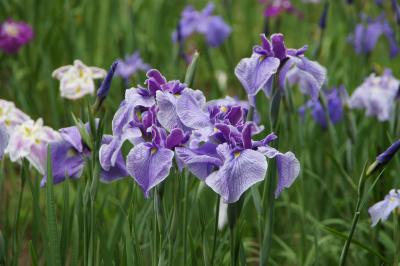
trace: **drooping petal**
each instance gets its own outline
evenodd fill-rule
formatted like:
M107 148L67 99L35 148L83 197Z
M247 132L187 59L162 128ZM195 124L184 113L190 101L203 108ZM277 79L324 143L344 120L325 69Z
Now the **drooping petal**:
M129 153L127 157L127 171L134 179L139 185L143 191L146 197L149 197L149 193L151 189L163 181L169 175L170 169L172 165L172 161L174 154L171 150L163 148L157 149L147 145L146 143L142 143L135 146Z
M243 58L235 68L235 75L239 80L246 91L248 95L256 95L266 84L273 74L274 75L277 71L280 63L279 59L272 57L266 57L266 58L254 53L250 58Z
M217 166L223 165L221 159L216 155L215 145L213 151L211 147L207 150L203 149L191 149L183 147L179 147L175 148L175 152L177 156L188 168L191 173L203 181ZM205 144L208 145L213 145L211 144Z
M387 220L392 211L396 208L400 207L400 191L392 189L382 202L381 201L370 207L368 211L371 217L372 221L372 226L375 226L379 221L379 220L383 221Z
M203 98L204 100L204 94L200 99L195 95L188 90L185 90L179 98L178 97L176 108L177 114L184 125L190 128L194 129L198 129L212 126L211 125L209 115L203 111L204 103Z
M222 166L216 171L210 174L206 179L206 184L212 188L217 193L221 196L225 203L232 203L238 201L241 195L249 188L253 185L263 180L265 176L267 168L267 162L263 154L257 151L247 149L242 151L228 154ZM223 144L218 147L218 149L226 150L227 144ZM226 151L221 151L225 154L226 154ZM219 147L223 145L226 147Z
M283 189L288 188L292 185L298 176L300 172L300 164L298 160L292 152L288 152L284 154L281 153L276 156L277 164L278 175L279 177L277 187L275 191L275 197L277 198L283 190Z
M103 167L100 175L101 181L106 182L106 183L120 179L129 175L126 169L126 165L119 147L114 153L111 159L109 160L113 163L106 169ZM102 140L104 145L110 144L114 139L113 137L109 135L105 135ZM100 157L100 163L101 161L101 155Z

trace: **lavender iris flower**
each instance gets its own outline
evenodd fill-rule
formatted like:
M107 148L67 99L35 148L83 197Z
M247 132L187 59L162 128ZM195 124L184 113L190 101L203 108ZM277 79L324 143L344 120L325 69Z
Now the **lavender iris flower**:
M128 172L140 186L146 197L149 197L150 190L167 178L169 174L174 154L174 148L183 144L188 140L188 135L178 128L173 129L169 134L162 128L154 126L151 129L151 141L140 143L132 148L127 157L127 168Z
M344 103L341 94L345 93L345 89L342 85L339 89L335 88L329 91L324 91L324 95L326 99L327 105L327 113L329 117L331 123L335 124L341 121L343 117L343 105ZM323 107L320 101L308 101L305 105L301 107L299 111L302 116L304 115L306 109L311 109L313 118L321 127L326 128L328 124L327 121L326 112Z
M4 153L9 141L9 135L5 126L0 124L0 161L3 157Z
M62 182L67 177L74 179L79 178L82 174L87 158L91 156L91 152L88 146L84 142L77 127L70 127L59 129L62 139L62 140L50 143L50 147L51 151L50 156L52 162L53 176L55 184ZM106 169L102 168L100 174L100 180L104 182L109 182L128 176L124 160L120 152L116 157L116 161L113 167ZM102 141L103 144L108 144L111 140L111 136L105 135ZM40 184L44 186L46 182L46 176L44 176ZM87 123L86 130L88 131L89 126Z
M366 116L376 116L379 121L385 121L389 120L391 116L394 103L399 90L400 81L394 78L390 69L386 69L381 77L377 76L373 74L366 78L364 82L357 88L351 96L349 100L349 104L350 108L361 108L366 109Z
M304 55L307 49L307 45L297 50L286 48L283 34L273 34L270 42L263 33L261 36L262 45L258 45L253 48L253 52L250 58L243 58L235 68L235 74L245 89L251 101L260 90L263 90L266 96L270 97L272 93L273 82L276 75L279 82L279 87L284 90L286 79L291 85L299 84L301 91L306 94L311 96L313 100L317 100L319 91L325 81L326 75L326 69L316 62L308 60Z
M149 70L151 68L148 64L144 63L143 59L140 56L140 54L138 50L131 55L125 57L125 60L120 59L116 62L118 62L118 66L116 70L116 75L121 77L126 80L129 80L136 72L140 70L145 71Z
M374 49L380 37L383 35L387 38L390 48L390 57L395 57L400 51L400 49L396 41L394 32L388 21L386 19L384 14L383 14L374 19L362 17L362 22L356 25L355 29L353 34L349 36L349 40L352 44L357 54L367 54L371 53Z
M214 4L210 3L201 11L197 11L191 6L187 6L183 11L181 15L180 25L179 26L180 31L179 37L177 30L173 34L173 42L183 41L193 34L196 33L202 34L206 39L207 44L211 47L216 47L220 46L231 33L231 29L224 21L220 16L213 16L212 14L214 10Z
M371 217L372 222L372 226L374 226L380 221L378 220L385 221L386 221L391 213L397 208L400 208L400 190L398 189L393 189L391 190L390 190L389 194L385 196L384 200L377 203L370 207L368 211Z
M261 130L252 122L246 122L247 111L239 106L210 106L207 113L200 107L194 108L190 97L183 97L182 105L191 107L182 109L178 105L178 114L185 113L185 118L181 120L187 126L193 129L189 147L179 147L175 149L178 157L191 172L218 193L226 203L236 202L248 188L264 179L267 167L267 158L276 158L279 179L275 194L277 197L283 189L290 186L299 174L300 168L299 162L291 152L283 154L268 145L272 140L277 138L274 134L270 134L263 141L252 141L252 136ZM208 134L208 138L199 141L192 140ZM212 130L206 129L211 126ZM205 117L208 112L208 119ZM203 134L205 130L207 134Z
M15 21L11 19L6 20L8 21L3 22L0 26L0 49L6 53L10 54L18 52L21 47L30 41L33 37L33 31L31 27L24 22Z

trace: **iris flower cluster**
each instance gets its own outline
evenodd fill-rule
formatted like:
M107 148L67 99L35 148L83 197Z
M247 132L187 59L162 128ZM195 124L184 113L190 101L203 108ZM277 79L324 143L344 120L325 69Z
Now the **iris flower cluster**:
M247 121L248 106L232 98L228 98L207 102L202 92L198 90L194 90L177 80L168 81L158 70L152 69L147 74L146 87L140 86L126 90L125 98L113 118L112 127L113 134L109 142L102 145L100 151L100 162L103 169L110 169L118 164L118 158L123 145L127 141L133 145L126 157L126 169L142 189L147 198L152 188L164 181L169 175L172 167L176 166L181 171L185 168L219 194L225 202L230 203L237 201L244 192L253 185L263 180L267 170L267 158L276 159L279 181L276 190L276 197L285 188L290 186L299 174L300 164L292 152L282 153L268 145L278 137L272 133L260 140L253 140L253 137L261 132L263 128L252 121Z

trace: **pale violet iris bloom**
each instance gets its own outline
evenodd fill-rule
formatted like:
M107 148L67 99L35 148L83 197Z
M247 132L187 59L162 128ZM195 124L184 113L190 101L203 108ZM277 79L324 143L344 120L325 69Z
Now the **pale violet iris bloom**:
M60 81L60 86L61 96L68 99L73 100L81 98L88 94L93 94L95 91L95 86L94 79L100 79L105 77L107 73L105 70L97 67L91 67L87 66L79 60L75 60L73 65L69 65L61 67L55 70L52 74L52 76Z
M47 146L50 142L59 140L61 138L59 133L48 127L43 125L42 119L36 120L38 121L28 120L17 126L14 129L10 135L9 143L5 151L9 156L10 160L14 162L26 158L41 174L45 174L47 155Z
M349 100L349 106L354 109L366 109L366 116L375 116L380 121L388 121L391 117L393 108L396 97L399 89L400 81L393 77L392 73L390 69L386 69L382 76L378 76L374 73L369 76L365 80L354 92L351 96Z
M6 100L0 99L0 125L3 125L6 129L8 133L11 133L15 126L19 125L24 122L30 119L28 115L27 115L16 107L14 103Z
M390 190L389 194L385 196L384 200L381 201L375 204L371 207L370 207L368 211L371 217L372 222L372 226L374 226L380 221L378 220L385 221L386 221L391 213L397 208L400 208L400 190L398 189L393 189L391 190Z

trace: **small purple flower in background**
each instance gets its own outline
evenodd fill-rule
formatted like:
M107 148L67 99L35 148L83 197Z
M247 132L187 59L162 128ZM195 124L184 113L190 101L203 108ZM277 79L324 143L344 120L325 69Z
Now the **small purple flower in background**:
M284 42L284 37L281 33L271 35L271 41L267 39L265 35L261 34L262 45L258 45L253 48L253 52L250 58L243 58L238 64L235 69L235 74L245 89L251 102L259 91L263 90L266 96L270 97L272 93L272 88L276 74L278 75L279 85L280 89L285 89L286 79L290 85L298 84L302 92L310 96L314 100L318 99L319 91L326 79L326 69L317 62L309 60L304 56L307 46L297 49L286 48Z
M366 109L366 116L373 116L377 117L379 121L388 121L391 117L392 111L395 100L399 90L400 81L394 78L390 69L386 69L381 77L377 76L374 73L367 77L363 83L354 91L349 100L349 107L357 109L361 108Z
M5 126L4 125L0 125L0 160L2 159L9 141L9 135Z
M300 14L295 8L291 2L290 0L260 0L260 3L267 5L264 11L264 16L267 17L277 17L285 13L296 13Z
M400 148L400 140L397 140L396 142L391 145L388 149L379 155L377 156L376 161L382 166L386 164L392 159L395 154Z
M6 20L8 21L3 22L0 26L0 49L7 53L11 54L18 52L21 47L30 41L33 37L33 31L31 27L24 22L15 21L11 19Z
M143 59L140 56L140 55L139 51L135 51L132 55L126 56L124 60L120 59L116 62L118 62L118 66L115 73L116 75L121 77L126 80L129 80L133 74L134 75L137 71L147 71L151 68L148 64L144 63Z
M65 180L66 177L74 179L80 178L86 163L86 158L91 156L91 152L88 146L84 142L80 134L79 129L75 126L64 128L59 130L61 137L58 141L54 141L50 143L50 156L52 163L52 173L55 185ZM100 172L100 180L104 182L109 182L128 176L128 175L122 153L118 153L116 156L115 165L106 169L102 168ZM104 144L108 144L111 140L111 136L104 134L102 142ZM46 176L44 176L40 184L44 186L46 182ZM87 123L85 126L87 132L89 132L89 126Z
M377 203L371 207L370 207L368 211L371 217L372 222L372 226L374 226L380 221L378 220L385 221L386 221L391 213L397 208L400 208L400 190L398 189L394 189L390 190L389 194L385 196L384 200Z
M345 88L342 85L339 89L335 88L329 91L324 91L323 93L327 103L327 113L329 117L331 123L335 124L341 121L343 117L344 101L342 94L346 94ZM321 104L320 100L316 101L308 101L305 105L301 107L299 111L302 116L305 114L306 109L311 109L313 119L318 123L321 127L326 128L328 124L327 121L326 112Z
M390 57L395 57L400 51L400 49L397 43L394 32L392 28L386 18L384 12L383 14L374 19L362 17L361 23L357 24L353 34L349 36L349 40L352 44L357 54L367 54L371 53L374 49L380 37L383 35L387 38L390 48Z
M15 127L10 136L9 142L5 152L9 155L11 161L15 162L21 159L26 158L42 175L45 172L47 159L47 146L50 142L59 140L61 138L59 133L48 127L44 126L42 119L38 119L36 122L32 120L28 120Z
M180 31L179 37L177 30L173 34L173 42L183 41L193 34L196 33L202 34L206 39L207 44L211 47L215 47L220 46L231 33L231 29L224 21L220 16L213 16L212 14L214 10L214 4L210 3L201 11L197 11L191 6L187 6L183 11L181 15L181 19L178 26Z

